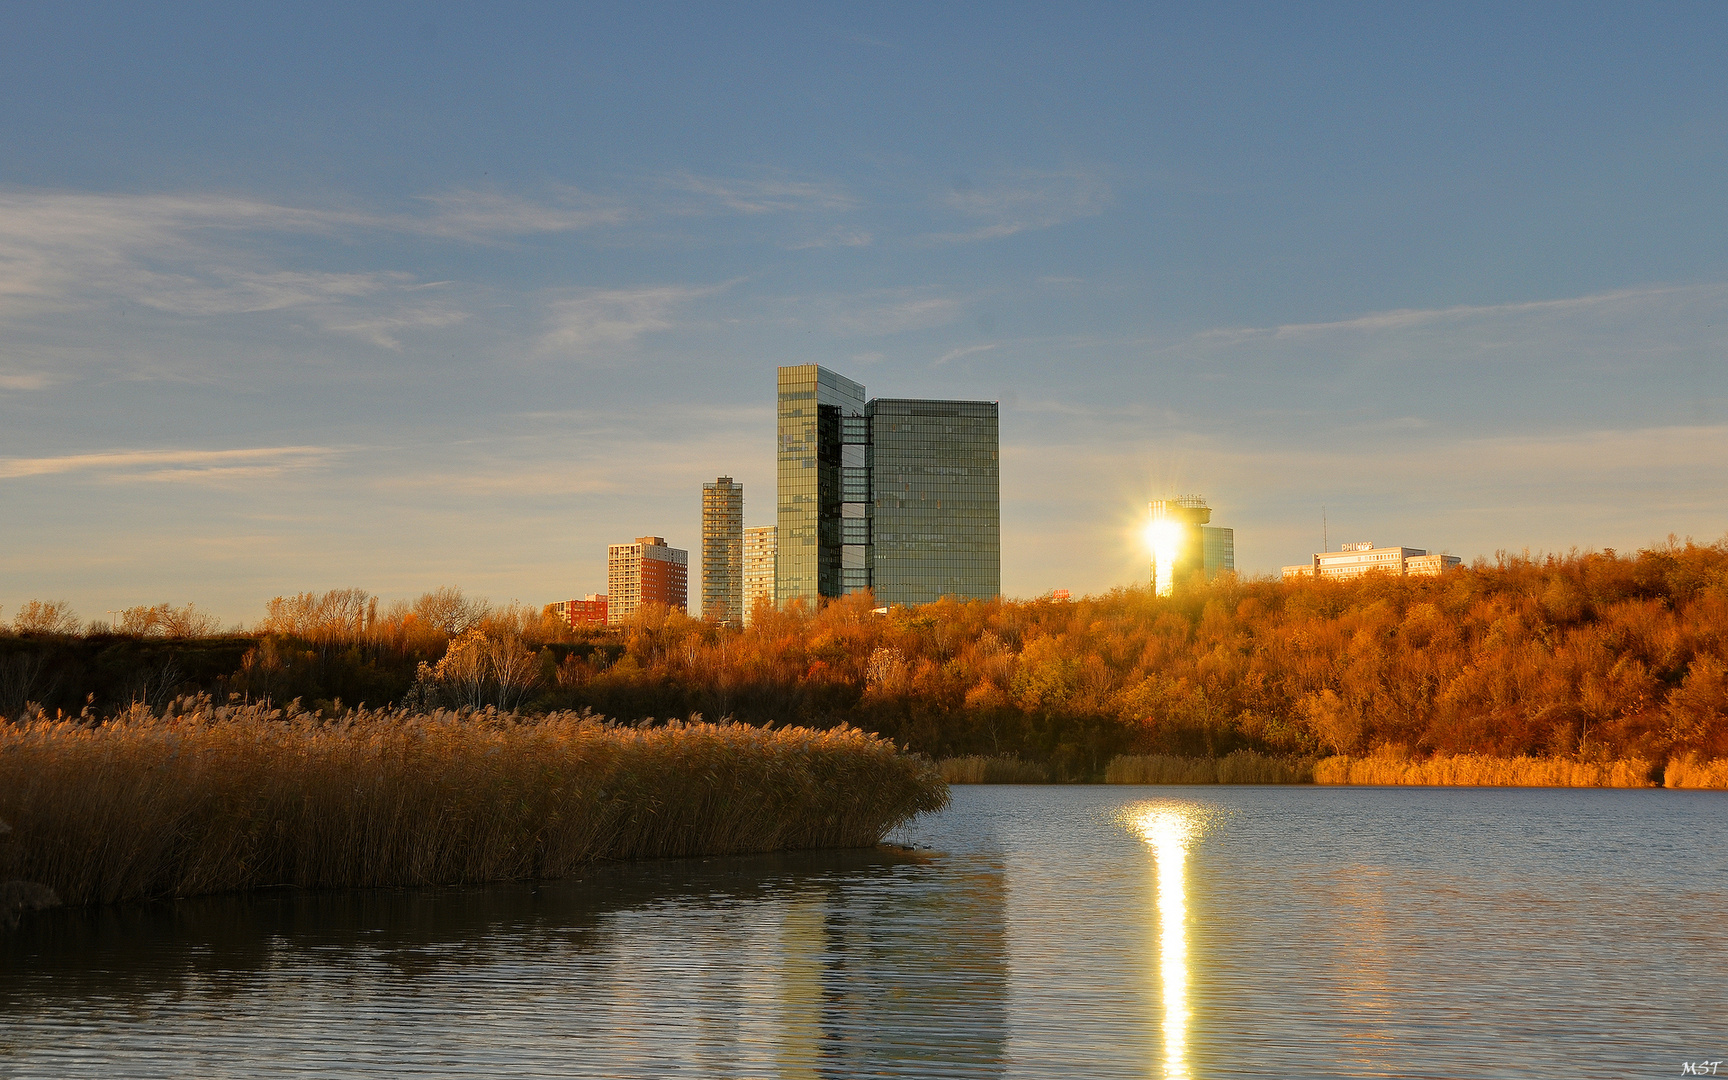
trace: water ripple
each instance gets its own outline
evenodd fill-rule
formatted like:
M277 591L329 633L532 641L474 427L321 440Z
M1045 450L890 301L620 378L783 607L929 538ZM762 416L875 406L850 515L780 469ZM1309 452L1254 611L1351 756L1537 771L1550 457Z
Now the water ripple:
M576 881L514 887L267 894L41 915L0 945L0 1077L1054 1077L1677 1075L1681 1061L1728 1057L1728 798L1717 793L1243 788L1038 788L958 788L953 807L896 837L921 849L668 862L598 868Z

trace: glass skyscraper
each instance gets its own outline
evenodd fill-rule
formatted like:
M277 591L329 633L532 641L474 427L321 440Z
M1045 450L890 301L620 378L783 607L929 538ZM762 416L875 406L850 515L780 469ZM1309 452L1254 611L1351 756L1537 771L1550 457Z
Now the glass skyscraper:
M1000 594L999 411L995 402L882 399L866 402L862 385L813 365L779 369L778 469L779 513L778 599L814 601L870 588L883 604L922 604L947 596L988 599Z
M843 417L860 427L866 403L863 386L814 364L777 369L777 603L801 598L813 603L818 596L841 596L841 442Z

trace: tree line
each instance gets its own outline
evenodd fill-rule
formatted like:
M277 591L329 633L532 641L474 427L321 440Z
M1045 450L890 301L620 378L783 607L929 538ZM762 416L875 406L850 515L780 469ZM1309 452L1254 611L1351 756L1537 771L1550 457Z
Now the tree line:
M1354 581L1249 579L1229 575L1159 598L1136 586L1074 601L950 601L877 613L867 593L812 608L758 609L749 629L724 628L662 608L647 608L623 628L570 629L543 611L492 607L447 588L387 606L361 589L275 598L259 626L226 635L171 637L167 629L125 634L114 627L37 629L18 619L0 645L0 713L16 717L29 701L45 709L116 708L147 694L198 692L325 705L395 702L430 708L493 704L535 711L584 707L628 721L702 714L760 723L855 724L934 755L1013 754L1046 763L1058 777L1096 776L1116 753L1220 756L1239 749L1278 754L1517 754L1584 759L1728 754L1728 544L1671 543L1653 550L1499 558L1424 578L1374 574ZM17 670L25 656L37 656L33 698Z

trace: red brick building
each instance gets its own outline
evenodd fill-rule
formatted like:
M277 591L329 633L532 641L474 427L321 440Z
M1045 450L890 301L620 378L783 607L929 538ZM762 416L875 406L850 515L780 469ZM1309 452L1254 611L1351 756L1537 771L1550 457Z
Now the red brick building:
M570 600L550 605L554 615L571 627L604 626L608 621L608 597L604 594L588 594L584 600Z
M637 537L635 543L609 545L608 558L607 623L612 626L625 623L642 604L661 604L682 612L687 610L688 552L669 547L661 536Z

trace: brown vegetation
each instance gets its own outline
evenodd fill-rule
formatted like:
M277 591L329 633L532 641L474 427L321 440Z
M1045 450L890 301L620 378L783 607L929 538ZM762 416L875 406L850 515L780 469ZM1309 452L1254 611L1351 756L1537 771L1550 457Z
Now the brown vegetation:
M1654 787L1658 773L1648 759L1585 761L1567 758L1497 758L1478 755L1438 755L1417 761L1386 755L1363 758L1340 756L1323 759L1314 768L1314 782L1321 784L1552 787Z
M1049 770L1041 764L1010 756L967 755L942 759L937 764L943 780L950 784L1040 784L1049 782Z
M0 816L15 827L0 855L0 875L41 883L72 903L189 895L264 886L391 886L556 877L593 860L872 845L903 820L946 804L946 789L932 765L856 728L776 730L693 721L638 728L603 723L585 714L557 713L535 718L488 712L351 711L334 720L261 706L214 707L206 700L181 700L158 716L141 707L101 725L39 719L0 727Z
M1277 757L1239 750L1220 758L1190 758L1165 755L1119 756L1105 770L1105 782L1115 784L1294 784L1315 782L1315 761L1311 758Z
M1663 773L1663 785L1669 788L1713 789L1728 789L1728 759L1704 761L1692 754L1686 754L1667 763Z
M89 679L114 669L145 672L97 693L99 711L195 690L339 711L339 700L406 703L417 709L492 704L533 712L584 707L627 720L694 713L825 727L846 721L936 757L1016 757L1048 767L1052 780L1097 779L1117 756L1218 759L1240 750L1277 758L1526 758L1587 763L1728 760L1728 543L1686 543L1637 552L1498 559L1428 578L1374 575L1352 582L1223 578L1162 599L1135 587L1073 602L947 602L875 614L868 594L808 610L764 611L751 629L738 631L650 607L621 629L572 629L524 609L494 610L447 589L389 607L359 589L277 599L265 624L240 642L245 662L215 677L191 677L191 644L167 657L146 651L133 670L90 662L66 675L19 658L48 648L40 635L0 640L0 712L14 717L26 699L76 709ZM1687 775L1716 775L1696 763Z

